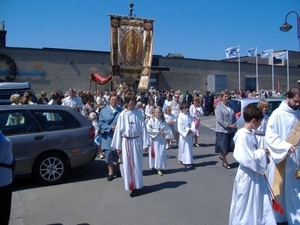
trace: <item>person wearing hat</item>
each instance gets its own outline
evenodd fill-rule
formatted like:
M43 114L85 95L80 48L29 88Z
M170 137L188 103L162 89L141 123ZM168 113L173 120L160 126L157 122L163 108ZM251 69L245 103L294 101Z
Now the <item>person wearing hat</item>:
M47 97L47 92L43 91L42 90L40 95L42 96L38 99L38 103L36 104L48 104L49 101Z

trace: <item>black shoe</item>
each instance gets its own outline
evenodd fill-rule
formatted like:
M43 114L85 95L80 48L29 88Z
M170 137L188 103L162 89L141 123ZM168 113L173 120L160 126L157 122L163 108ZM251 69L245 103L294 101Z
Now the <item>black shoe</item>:
M117 171L116 174L117 177L121 177L121 172L119 171Z
M135 190L134 188L130 194L129 193L130 197L134 197L137 196L136 192L136 188Z
M135 197L140 195L140 193L138 189L133 189L131 193L130 194L129 193L130 197Z
M112 181L114 179L113 176L114 175L108 175L107 180L108 181Z

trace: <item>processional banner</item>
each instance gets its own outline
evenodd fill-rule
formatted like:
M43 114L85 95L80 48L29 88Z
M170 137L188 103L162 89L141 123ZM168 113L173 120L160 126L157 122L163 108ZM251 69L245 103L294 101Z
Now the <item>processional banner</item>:
M118 88L121 82L122 82L131 87L139 76L140 80L138 87L138 90L144 90L148 89L149 80L150 80L151 69L153 49L153 20L133 17L129 17L117 15L110 15L111 39L110 50L112 71L114 83L114 87Z

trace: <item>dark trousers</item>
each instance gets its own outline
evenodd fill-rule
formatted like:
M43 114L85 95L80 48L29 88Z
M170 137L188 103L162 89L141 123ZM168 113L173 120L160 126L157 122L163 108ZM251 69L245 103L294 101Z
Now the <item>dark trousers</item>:
M3 225L7 225L9 224L11 209L11 203L13 186L12 183L11 184L1 187L0 188L0 224Z

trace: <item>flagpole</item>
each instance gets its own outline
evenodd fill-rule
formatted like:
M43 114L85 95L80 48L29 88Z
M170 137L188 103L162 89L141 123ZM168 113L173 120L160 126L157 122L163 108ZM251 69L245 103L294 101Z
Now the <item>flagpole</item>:
M259 80L258 75L258 58L256 53L256 92L260 91L259 90L259 81L258 78Z
M287 90L291 89L290 88L289 79L289 55L287 50Z
M241 90L241 86L240 81L241 83L240 79L241 81L240 72L240 54L238 54L239 59L238 62L238 68L239 72L238 70L239 74L239 92ZM240 46L238 46L238 47L240 51Z
M272 52L272 59L271 57L272 63L272 92L274 92L274 64L273 53L273 49Z

